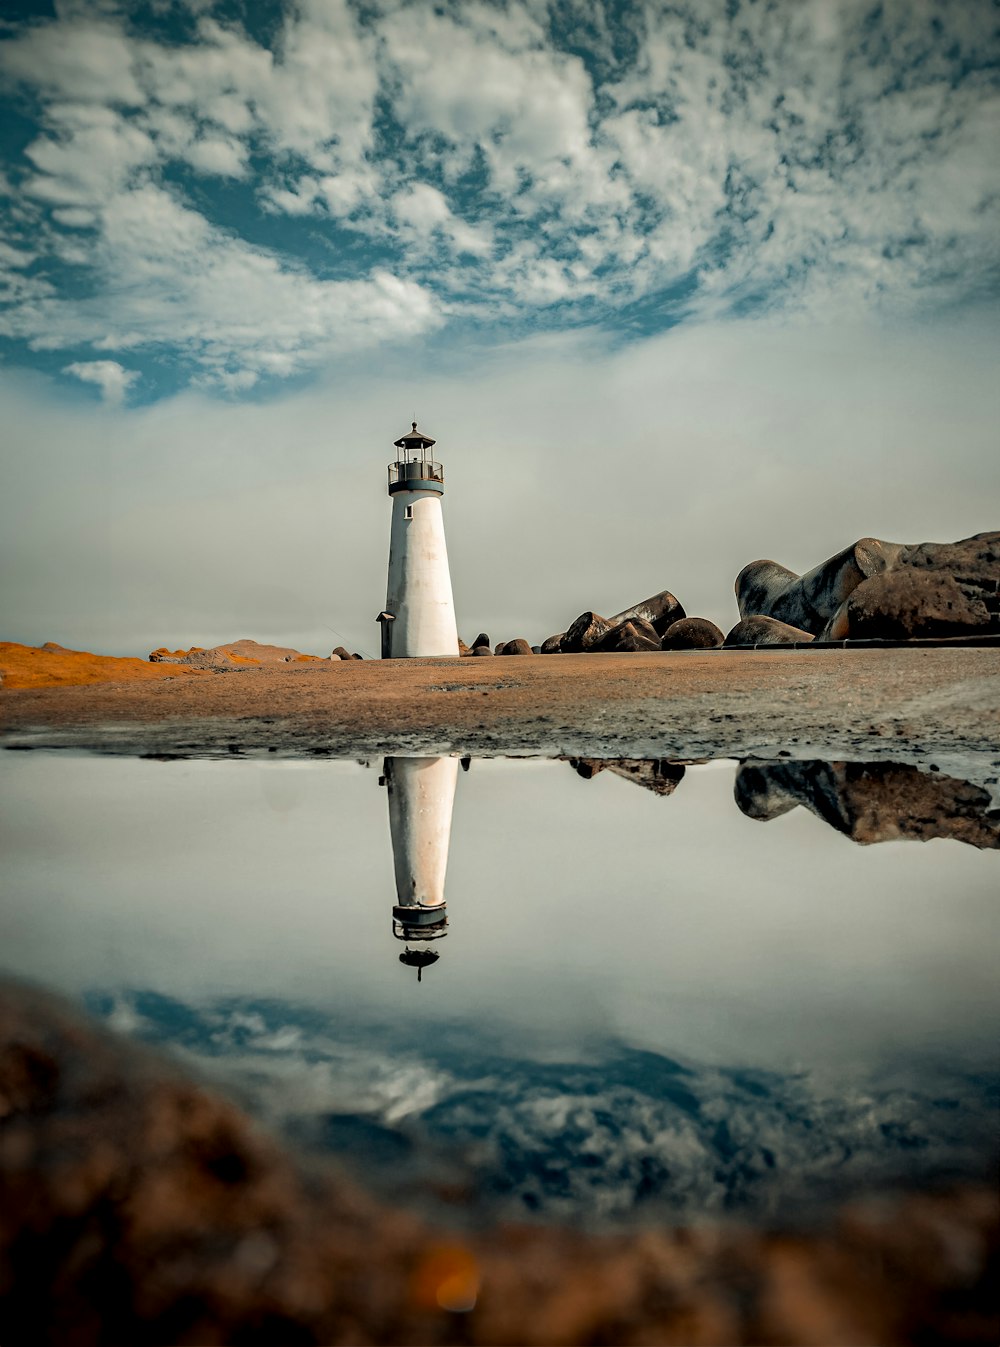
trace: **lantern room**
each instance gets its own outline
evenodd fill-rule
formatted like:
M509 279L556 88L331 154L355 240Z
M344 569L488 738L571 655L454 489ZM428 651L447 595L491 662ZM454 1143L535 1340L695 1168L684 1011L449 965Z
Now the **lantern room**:
M390 496L402 491L432 491L443 495L444 487L443 465L433 459L431 452L436 441L418 430L417 423L413 420L410 431L393 442L397 452L396 460L388 465L388 489Z

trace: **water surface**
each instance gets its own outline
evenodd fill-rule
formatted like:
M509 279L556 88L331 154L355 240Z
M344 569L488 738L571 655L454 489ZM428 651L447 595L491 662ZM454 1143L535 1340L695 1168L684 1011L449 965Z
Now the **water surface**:
M440 956L421 973L399 959L410 944L393 938L394 876L382 762L146 761L9 753L0 757L6 800L3 968L79 998L118 1029L166 1044L304 1148L324 1147L375 1187L415 1201L446 1202L457 1220L503 1215L623 1221L731 1216L773 1222L806 1219L856 1194L988 1175L995 1164L999 992L995 976L1000 880L993 803L980 785L946 793L954 833L978 840L888 840L862 847L838 829L899 833L884 807L910 786L870 781L779 764L754 777L731 762L603 770L544 760L476 760L457 782L447 875L447 936L421 947ZM928 808L919 803L901 831L926 831Z

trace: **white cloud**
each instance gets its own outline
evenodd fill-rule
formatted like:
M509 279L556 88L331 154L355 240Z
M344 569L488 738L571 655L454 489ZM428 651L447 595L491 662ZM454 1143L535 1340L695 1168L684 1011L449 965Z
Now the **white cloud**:
M139 376L137 372L128 370L117 362L109 360L74 362L65 367L63 372L74 376L85 382L93 383L99 387L104 402L111 406L120 406L129 387Z
M57 104L49 112L50 133L37 138L24 151L37 172L26 181L25 191L31 196L48 203L77 207L97 207L104 203L133 179L140 168L154 164L157 150L148 135L111 108L85 104Z
M273 65L272 53L257 45L238 29L225 27L209 19L203 19L198 23L196 44L170 45L132 38L131 51L148 100L167 108L194 109L207 120L216 121L234 134L249 130L253 120L249 104L270 78Z
M271 79L257 92L257 103L270 137L278 150L294 152L308 159L314 166L332 171L344 163L355 163L371 144L371 123L377 80L373 57L374 45L371 35L364 35L346 0L304 0L287 15Z
M405 237L412 240L411 247L418 252L422 246L431 249L438 240L443 240L453 252L483 257L489 254L492 244L492 231L487 228L473 226L453 214L445 197L438 189L424 182L415 182L400 190L390 199L389 206L395 228Z
M588 119L593 92L581 59L544 47L539 29L520 6L511 6L505 25L497 25L497 14L476 3L462 7L461 21L422 7L399 8L385 19L380 29L388 60L400 80L395 102L396 115L409 133L433 132L447 137L468 159L478 147L490 163L493 187L498 191L517 192L520 169L556 168L563 163L586 162L590 155Z
M101 234L95 257L104 281L101 290L89 299L42 298L27 312L14 310L0 327L41 349L62 349L81 343L120 351L164 342L190 354L219 377L237 372L287 375L335 352L415 335L439 322L433 298L419 285L376 269L364 280L324 281L219 229L159 187L149 184L112 197L101 213Z
M9 79L29 85L55 98L137 106L143 102L144 95L133 75L133 48L117 22L66 16L60 22L29 27L0 46L0 70Z
M13 247L0 240L0 268L7 269L22 270L31 265L38 254L27 250Z
M197 171L221 177L241 178L245 176L247 171L246 148L240 141L215 136L195 139L188 148L185 158Z

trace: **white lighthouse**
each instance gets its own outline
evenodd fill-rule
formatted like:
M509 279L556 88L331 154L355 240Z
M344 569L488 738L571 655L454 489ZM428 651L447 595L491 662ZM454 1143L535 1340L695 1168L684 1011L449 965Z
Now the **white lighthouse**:
M459 656L458 638L443 522L442 499L444 488L443 466L429 455L436 441L418 431L415 420L410 431L394 442L397 453L395 461L388 466L388 489L392 502L392 511L386 607L377 619L382 625L381 658L401 658L425 656Z
M435 962L438 956L425 945L446 935L448 923L445 899L445 881L459 762L455 757L423 758L385 758L383 779L387 788L397 902L393 907L393 934L408 945L400 961L418 968L418 980L422 967ZM424 948L411 951L410 943Z

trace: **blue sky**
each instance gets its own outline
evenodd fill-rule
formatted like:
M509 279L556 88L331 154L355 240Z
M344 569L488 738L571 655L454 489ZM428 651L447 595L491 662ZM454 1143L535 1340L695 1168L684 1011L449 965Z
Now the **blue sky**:
M438 437L466 511L466 543L494 547L492 563L468 560L456 586L461 621L541 639L588 606L615 611L666 585L690 608L730 623L732 575L758 554L804 569L866 532L913 541L971 533L996 521L995 378L1000 183L997 6L978 0L778 0L681 2L282 0L61 0L53 6L19 1L0 18L3 165L0 180L0 412L7 428L3 558L20 575L4 620L6 633L122 644L259 635L325 643L328 627L368 633L345 597L320 625L291 559L226 593L225 564L197 548L209 502L213 537L306 536L312 502L325 491L333 570L363 580L364 610L378 611L384 561L379 480L387 447L414 414ZM192 567L215 567L219 604L202 612L175 602L181 581L162 556L140 599L121 562L135 538L185 532ZM515 547L502 547L507 597L498 588L494 528L529 490L536 495ZM563 470L570 445L592 481L612 452L616 477L580 496ZM503 445L517 497L466 452ZM709 519L725 540L694 562ZM652 460L667 464L670 488L645 476ZM581 551L579 537L598 527L607 545ZM239 528L227 492L242 499ZM262 588L287 596L262 606Z

